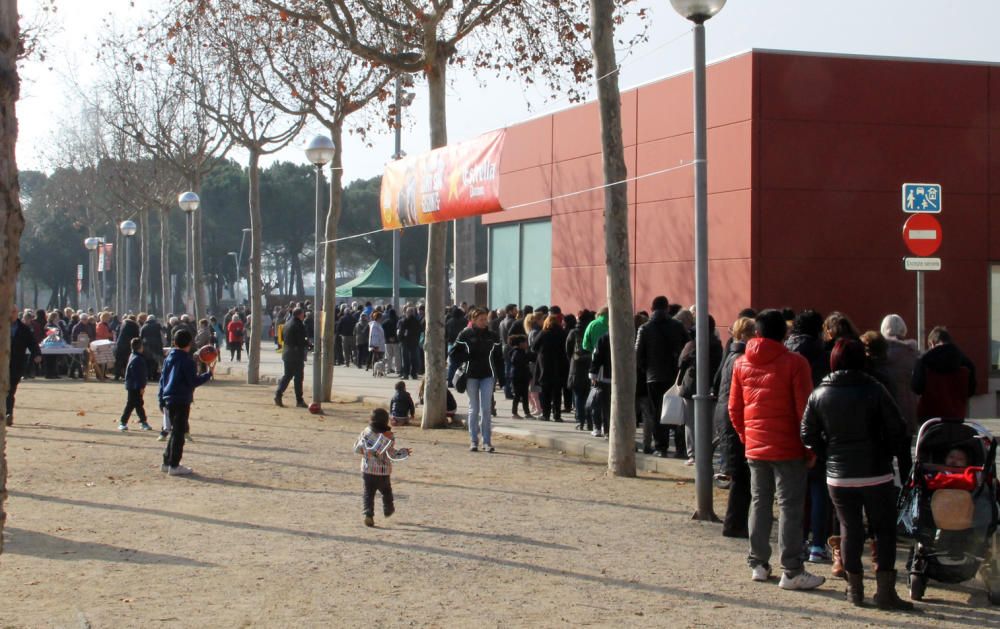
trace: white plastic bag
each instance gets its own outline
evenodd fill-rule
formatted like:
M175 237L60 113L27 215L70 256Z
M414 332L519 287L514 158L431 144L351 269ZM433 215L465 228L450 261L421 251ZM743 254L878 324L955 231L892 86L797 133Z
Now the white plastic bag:
M684 416L683 401L679 394L678 386L675 383L664 395L662 401L660 420L660 425L670 425L679 426L684 424Z

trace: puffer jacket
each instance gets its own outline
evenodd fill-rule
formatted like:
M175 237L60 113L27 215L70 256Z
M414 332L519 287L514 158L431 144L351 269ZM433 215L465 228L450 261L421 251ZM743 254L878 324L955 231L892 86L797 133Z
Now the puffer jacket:
M801 428L801 440L820 458L826 459L827 478L871 478L893 474L891 459L907 442L907 429L898 407L884 386L862 370L839 370L828 375L808 399Z
M800 437L800 423L812 386L811 372L808 362L800 355L789 351L782 343L767 338L755 338L748 341L745 355L737 360L734 366L729 403L730 419L746 450L746 458L751 460L780 461L806 458L806 452Z
M495 382L502 384L504 375L502 354L499 337L487 329L482 329L471 326L461 331L452 349L451 356L458 364L469 362L467 373L468 378L479 379L493 377Z

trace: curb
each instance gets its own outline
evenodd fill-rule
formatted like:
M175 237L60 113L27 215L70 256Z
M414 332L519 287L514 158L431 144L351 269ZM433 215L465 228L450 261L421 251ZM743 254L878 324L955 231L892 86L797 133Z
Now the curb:
M527 428L494 425L492 430L495 433L530 443L589 461L606 464L608 457L608 444L606 440L591 437L592 442L585 439L565 437L537 432ZM636 453L636 471L659 474L680 480L693 480L695 476L695 467L685 465L681 459L663 458ZM386 403L383 398L375 396L335 394L331 397L331 403L360 404L371 407L384 407ZM226 375L245 375L245 369L240 369L234 374L234 368L228 366L224 368L217 368L217 372ZM260 384L276 385L278 380L275 376L260 375Z

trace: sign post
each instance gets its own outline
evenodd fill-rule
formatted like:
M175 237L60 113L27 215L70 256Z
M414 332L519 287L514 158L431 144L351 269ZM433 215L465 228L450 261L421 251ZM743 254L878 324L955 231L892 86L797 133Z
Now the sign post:
M903 229L903 240L909 251L917 258L904 258L904 268L916 271L917 289L916 301L917 313L917 334L918 350L922 352L926 349L925 332L925 299L924 272L941 270L941 258L928 258L940 248L942 240L942 231L940 223L932 214L940 214L942 191L940 184L908 183L902 185L902 208L905 213L913 214L905 221Z

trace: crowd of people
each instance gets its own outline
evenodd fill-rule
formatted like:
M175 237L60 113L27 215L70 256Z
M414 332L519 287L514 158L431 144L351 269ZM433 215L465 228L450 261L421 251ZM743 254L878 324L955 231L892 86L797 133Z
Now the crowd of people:
M865 540L870 534L877 589L873 600L882 609L913 609L895 593L895 505L899 487L908 480L912 463L912 441L921 423L933 417L963 418L976 387L975 369L942 326L930 330L927 351L921 354L900 315L887 314L878 330L860 331L846 314L745 309L738 314L724 343L711 315L709 357L714 409L713 452L717 484L730 490L722 535L749 539L748 565L754 582L771 579L772 504L778 500L780 588L792 590L815 589L826 580L806 570L805 563L832 563L831 575L847 580L846 599L859 606L864 599L861 558ZM610 415L611 366L607 308L564 315L559 307L508 306L496 311L462 305L451 308L446 325L449 385L468 395L470 450L492 452L491 423L500 390L511 404L511 418L563 422L563 414L575 417L576 428L607 439ZM697 384L694 309L673 304L661 296L635 318L637 424L643 427L641 450L649 455L682 458L688 466L695 464L693 400ZM682 425L660 423L663 399L675 391L684 405Z
M877 587L874 602L884 609L911 609L895 592L895 510L897 487L907 480L912 463L912 440L921 423L932 417L963 418L976 387L975 369L942 326L930 330L927 352L919 353L901 316L888 314L878 330L860 331L845 313L745 309L732 321L725 340L709 315L709 359L714 410L713 460L718 485L730 489L722 535L748 539L751 580L764 582L771 578L772 503L778 502L780 588L794 590L816 589L825 579L806 570L805 563L832 562L831 574L846 580L848 601L859 605L864 600L862 550L870 534ZM572 415L578 430L608 439L612 374L608 308L565 313L557 306L482 308L462 304L450 308L445 324L448 386L468 397L469 451L494 452L491 425L500 391L511 405L512 418L559 422ZM186 315L167 315L165 325L148 313L118 317L111 312L21 311L12 311L11 389L7 399L6 424L12 425L16 387L21 376L58 376L58 367L42 359L41 345L55 337L84 347L90 340L113 342L114 362L94 367L98 378L125 379L128 399L118 428L125 431L132 412L138 412L142 429L148 429L142 398L146 383L159 378L158 404L168 418L161 438L169 438L162 469L176 476L191 472L180 463L193 389L212 377L207 365L190 357L204 346L225 344L232 362L249 349L248 312L241 308L196 322ZM642 429L641 452L695 464L694 399L697 383L694 311L660 296L635 316L636 422ZM424 306L404 305L401 318L394 307L354 302L340 305L335 314L335 363L398 375L395 394L371 434L387 432L390 425L406 425L414 416L414 402L404 382L424 375ZM264 314L265 336L273 336L286 365L274 397L276 405L293 382L297 406L306 407L302 387L304 361L314 339L311 304L293 302ZM684 419L676 425L660 421L668 395L680 396ZM365 513L370 520L374 491L384 488L373 480L366 486ZM386 483L386 516L391 512L391 490ZM449 390L449 412L457 407Z

